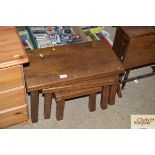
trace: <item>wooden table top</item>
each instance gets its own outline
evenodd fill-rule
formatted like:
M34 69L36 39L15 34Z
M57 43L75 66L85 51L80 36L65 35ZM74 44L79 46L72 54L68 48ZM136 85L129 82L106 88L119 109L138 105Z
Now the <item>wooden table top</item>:
M37 90L54 86L58 86L62 84L66 84L95 78L105 76L121 73L123 70L122 65L115 54L109 46L103 41L97 41L80 43L72 45L68 45L60 46L55 47L54 51L52 47L42 49L38 49L31 51L27 52L30 61L30 65L24 68L26 83L28 91ZM40 57L40 54L43 55L43 58ZM67 78L60 78L65 77Z
M122 29L129 38L133 38L138 37L149 35L155 35L155 26L123 26L121 27Z
M0 68L8 67L11 66L19 64L23 64L29 61L28 60L28 59L25 51L18 35L16 31L16 28L12 26L0 26Z

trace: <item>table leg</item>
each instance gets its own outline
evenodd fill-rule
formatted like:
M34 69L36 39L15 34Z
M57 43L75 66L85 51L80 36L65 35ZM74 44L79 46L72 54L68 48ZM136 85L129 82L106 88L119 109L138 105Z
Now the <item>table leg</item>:
M126 84L130 71L131 70L126 70L126 72L124 76L124 78L122 82L122 88L121 89L123 90Z
M31 119L33 123L39 122L38 121L38 113L39 99L39 92L37 91L33 91L30 93L31 101Z
M92 93L94 94L90 94L89 97L89 102L88 107L90 112L92 112L96 110L96 93Z
M109 105L114 105L115 104L115 100L117 88L117 84L110 86L110 90L109 99Z
M117 94L119 98L122 98L122 94L120 86L120 84L118 82L117 89Z
M102 110L107 109L108 108L109 94L110 86L104 86L103 88L102 86L101 99L100 106Z
M44 108L44 117L45 119L49 119L51 115L51 111L52 99L52 94L48 94L50 93L46 94L45 95Z
M121 99L122 97L121 86L123 74L119 75L117 87L117 94Z
M64 111L65 101L65 100L59 100L61 101L57 101L56 113L56 117L59 122L59 120L63 120Z

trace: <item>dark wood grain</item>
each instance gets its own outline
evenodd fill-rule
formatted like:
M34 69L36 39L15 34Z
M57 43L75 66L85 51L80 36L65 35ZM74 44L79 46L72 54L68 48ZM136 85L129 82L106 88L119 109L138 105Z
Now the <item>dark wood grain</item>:
M45 94L44 107L44 118L46 119L50 119L51 113L52 97L52 94Z
M115 98L117 90L117 84L113 85L110 86L109 100L108 104L110 105L114 105L115 103Z
M89 111L91 111L92 112L96 110L96 94L97 92L101 92L101 87L96 87L98 88L92 88L82 89L71 91L73 90L68 91L64 91L55 93L55 96L57 104L56 116L57 120L61 120L63 119L64 107L65 101L66 99L70 99L76 97L87 95L89 95L89 101L88 105Z
M153 63L155 63L155 35L150 35L148 36L147 36L136 38L131 39L129 44L128 49L126 52L123 64L125 68L126 69L131 68L131 69L135 67L141 66Z
M118 82L122 83L122 88L123 90L125 86L127 81L132 81L135 79L139 79L145 77L151 76L154 75L150 73L132 78L128 78L130 70L135 69L136 69L152 65L153 64L155 64L155 27L151 26L124 26L122 27L118 27L116 33L113 46L113 50L114 50L119 59L122 63L126 71L124 75L124 79L123 77L121 81ZM121 96L120 92L119 94L118 92L119 96ZM120 88L120 87L121 86L117 87Z
M154 63L155 63L155 27L134 27L130 26L132 27L118 27L116 33L115 39L114 40L113 49L118 57L122 62L125 69L131 69Z
M102 89L101 95L101 99L100 106L102 110L109 108L108 107L109 98L110 86L104 86Z
M116 31L115 37L114 40L113 47L112 47L117 56L122 63L124 60L124 56L125 58L126 51L128 47L129 42L130 42L129 38L125 35L121 28L122 27L118 27Z
M38 108L39 104L38 106L39 102L39 92L37 91L32 91L30 95L31 99L31 119L33 123L39 122L38 121Z
M81 96L86 95L90 95L90 99L89 103L90 111L94 111L96 106L95 107L96 100L94 93L101 92L103 85L105 88L110 85L114 85L116 82L116 78L118 74L123 72L124 70L122 66L117 57L111 48L102 40L102 41L87 42L78 44L55 47L54 51L52 47L48 48L34 50L28 53L28 55L30 62L29 66L25 67L24 72L25 72L26 84L28 92L41 90L45 95L45 105L47 105L44 110L47 111L47 116L44 117L49 119L50 115L49 112L51 108L49 100L46 95L49 94L54 94L57 102L56 115L57 120L62 120L64 111L65 101L66 99L70 99ZM64 74L68 76L65 78L60 78L60 75L64 75ZM105 97L107 93L105 89L104 99L110 96ZM103 101L103 106L109 103ZM44 57L39 57L41 53ZM36 115L36 113L32 115Z
M151 35L155 35L155 26L122 26L121 28L126 35L130 38L134 38L146 36Z
M90 112L92 112L96 110L96 93L93 93L89 95L89 100L88 107Z
M45 93L53 93L65 91L70 91L71 89L71 91L75 90L84 89L92 88L96 87L100 87L104 85L104 86L107 85L112 85L116 83L116 79L117 75L112 75L114 76L109 76L95 79L91 80L84 81L80 82L72 83L64 85L60 85L60 86L48 88L43 89L42 93L44 94Z
M79 82L83 80L93 79L101 77L115 74L119 74L123 69L121 64L118 59L114 53L103 40L101 41L87 42L78 44L55 47L55 51L54 52L50 46L50 48L38 49L27 53L30 61L30 65L24 69L27 86L27 90L32 91L48 87L60 86L58 85L62 84L66 84L75 82ZM59 76L64 74L67 74L67 78L63 79ZM40 53L44 55L43 59L39 55Z
M64 113L65 101L66 100L59 100L61 101L57 101L56 110L56 117L58 121L63 120Z
M99 87L93 87L95 88L80 89L79 89L72 91L73 90L67 91L57 92L55 93L56 101L64 100L69 99L71 99L77 97L88 95L94 93L101 92L101 89L103 88Z

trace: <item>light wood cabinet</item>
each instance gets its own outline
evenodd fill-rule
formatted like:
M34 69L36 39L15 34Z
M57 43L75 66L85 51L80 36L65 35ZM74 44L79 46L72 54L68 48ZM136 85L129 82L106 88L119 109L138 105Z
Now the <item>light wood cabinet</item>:
M15 27L0 27L0 128L2 128L22 122L28 120L28 114L26 97L25 86L23 71L23 67L22 64L27 63L28 59L19 37L16 31Z

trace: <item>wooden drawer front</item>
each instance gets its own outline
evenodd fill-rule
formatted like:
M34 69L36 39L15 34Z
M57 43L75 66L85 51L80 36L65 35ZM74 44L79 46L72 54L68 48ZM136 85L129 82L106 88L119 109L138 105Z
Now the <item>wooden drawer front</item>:
M16 109L2 114L0 112L0 128L2 128L12 125L25 121L29 120L28 119L27 105L24 106L26 107L20 107Z
M17 88L9 90L10 91L6 91L0 92L0 111L3 110L17 106L22 105L26 103L25 95L25 91L24 86Z
M6 90L12 88L17 87L23 85L24 81L23 83L23 75L22 66L16 66L12 67L0 69L0 91Z

